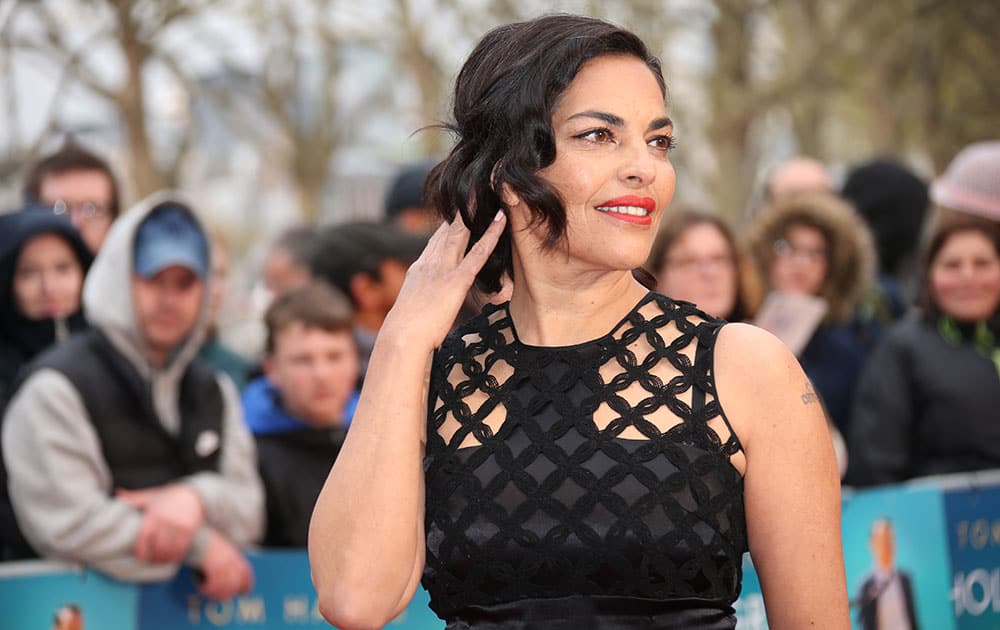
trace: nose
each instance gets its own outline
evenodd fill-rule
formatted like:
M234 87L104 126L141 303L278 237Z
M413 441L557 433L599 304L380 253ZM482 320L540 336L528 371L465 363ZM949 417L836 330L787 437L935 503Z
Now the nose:
M83 212L71 211L67 214L69 214L70 221L73 225L78 231L82 231L84 226L86 222Z
M46 271L40 274L40 291L43 296L48 297L51 293L55 283L51 272Z
M965 281L972 281L976 275L976 271L974 265L966 263L960 267L960 277Z
M328 377L330 370L330 365L328 360L317 360L312 365L312 374L315 379L322 381Z
M622 162L618 171L619 179L632 187L639 188L646 186L652 183L656 175L656 159L652 154L644 139L640 139L621 144Z
M168 310L172 309L180 297L182 292L170 286L161 286L157 296L159 305L163 309Z

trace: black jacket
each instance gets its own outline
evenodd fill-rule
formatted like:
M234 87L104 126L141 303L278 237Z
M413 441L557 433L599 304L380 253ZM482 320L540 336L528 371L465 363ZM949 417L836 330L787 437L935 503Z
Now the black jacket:
M307 543L309 524L316 501L347 434L347 427L307 428L276 433L256 435L260 473L265 486L267 521L264 545L278 547L305 547Z
M891 483L922 476L1000 468L1000 376L997 365L967 341L955 344L945 340L934 324L914 315L891 328L871 356L861 376L854 402L848 452L849 460L848 482L860 485Z

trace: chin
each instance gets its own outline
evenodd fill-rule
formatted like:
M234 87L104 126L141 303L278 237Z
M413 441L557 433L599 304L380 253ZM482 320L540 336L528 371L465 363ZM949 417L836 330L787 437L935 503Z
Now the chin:
M989 320L992 316L992 312L989 313L985 313L981 311L968 311L964 312L956 312L948 316L959 322L975 322L983 320Z
M308 416L313 424L315 424L323 426L335 423L340 416L340 409L333 409L324 405L324 407L312 409Z
M163 350L169 353L176 349L184 340L184 335L161 335L159 336L153 336L149 341L149 346Z

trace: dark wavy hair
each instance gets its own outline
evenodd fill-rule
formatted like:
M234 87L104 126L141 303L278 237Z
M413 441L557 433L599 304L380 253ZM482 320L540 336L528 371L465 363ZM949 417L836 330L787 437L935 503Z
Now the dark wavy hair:
M635 34L598 19L582 16L559 14L499 27L486 34L468 57L456 80L453 108L453 122L441 125L457 138L451 153L429 173L424 196L448 222L458 213L471 231L470 246L481 237L498 211L505 210L500 194L505 184L515 191L531 210L533 222L547 227L545 246L551 248L563 240L566 230L566 214L561 195L536 174L556 160L556 145L551 119L558 100L586 62L601 56L618 55L637 57L649 67L665 97L666 91L660 63ZM475 281L481 291L497 292L504 272L514 277L509 226Z

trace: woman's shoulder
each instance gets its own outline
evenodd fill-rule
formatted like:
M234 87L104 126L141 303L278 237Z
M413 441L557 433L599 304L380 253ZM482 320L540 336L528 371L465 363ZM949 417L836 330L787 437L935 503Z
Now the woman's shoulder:
M770 398L783 396L789 389L799 390L806 386L807 379L797 359L784 343L768 331L747 323L731 323L721 327L718 333L713 367L719 387L719 396L734 402L745 401L764 401Z
M733 323L723 326L719 332L715 351L713 371L715 376L717 397L746 450L755 441L752 435L766 435L813 403L818 403L819 398L792 352L776 337L764 329L746 323Z
M732 362L737 366L752 371L775 369L780 370L785 363L798 363L794 356L784 343L771 333L764 329L748 323L733 322L724 324L719 331L716 355L716 361Z

